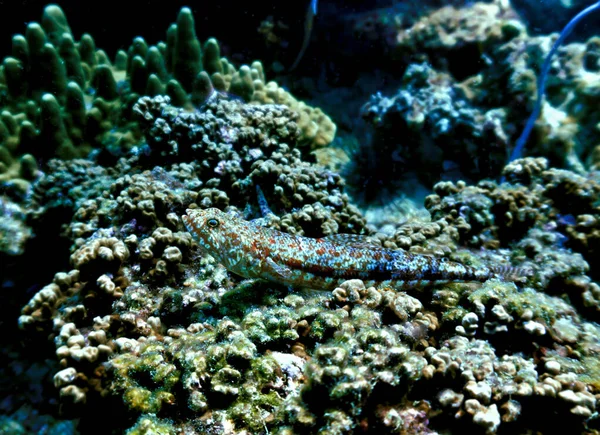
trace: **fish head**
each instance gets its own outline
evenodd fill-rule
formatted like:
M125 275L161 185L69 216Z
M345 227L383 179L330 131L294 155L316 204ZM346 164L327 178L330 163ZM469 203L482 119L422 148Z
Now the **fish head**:
M202 248L221 263L229 258L227 254L230 248L229 239L231 234L236 234L235 227L235 218L215 208L210 208L205 210L199 209L187 209L186 214L181 217L187 229Z

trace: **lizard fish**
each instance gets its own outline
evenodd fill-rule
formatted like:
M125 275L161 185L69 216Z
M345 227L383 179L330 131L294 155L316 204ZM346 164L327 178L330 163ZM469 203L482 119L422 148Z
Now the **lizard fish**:
M343 234L321 238L311 238L293 235L261 226L223 212L215 208L205 209L188 209L182 218L186 227L202 248L229 271L245 278L263 279L298 288L332 290L348 279L362 279L367 286L386 285L396 288L418 288L433 284L448 282L484 281L501 275L509 279L517 270L512 268L499 268L473 267L433 257L377 247L366 247L360 240L361 236Z

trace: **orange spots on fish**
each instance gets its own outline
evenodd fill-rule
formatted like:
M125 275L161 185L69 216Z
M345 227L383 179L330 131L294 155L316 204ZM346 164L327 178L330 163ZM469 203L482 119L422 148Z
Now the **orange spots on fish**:
M261 251L260 247L257 240L253 240L252 245L251 243L250 249L253 255L254 256L256 257Z
M292 258L288 258L285 262L287 266L294 269L298 269L302 268L303 264L302 261L297 258L290 257Z
M183 218L184 223L190 227L196 232L198 231L198 228L196 224L195 220L194 220L190 218L186 215L184 215Z

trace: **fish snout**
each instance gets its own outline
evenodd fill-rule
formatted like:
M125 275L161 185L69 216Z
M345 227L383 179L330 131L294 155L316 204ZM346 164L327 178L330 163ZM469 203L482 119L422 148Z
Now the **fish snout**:
M189 209L185 211L187 214L181 216L181 218L187 230L192 233L196 233L198 232L198 228L196 224L195 219L189 214L194 210L190 209Z

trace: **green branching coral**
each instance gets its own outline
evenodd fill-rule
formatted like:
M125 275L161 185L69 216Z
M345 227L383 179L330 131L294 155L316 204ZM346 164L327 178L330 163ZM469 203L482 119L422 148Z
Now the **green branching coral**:
M221 57L217 41L213 37L202 44L196 37L194 20L190 9L182 8L175 24L168 29L166 41L150 47L141 36L136 38L126 52L119 51L112 62L102 50L97 49L91 36L85 33L79 41L75 41L62 10L56 4L45 8L41 24L30 22L24 35L14 35L12 55L4 59L0 71L0 104L4 109L0 117L0 180L18 177L30 182L37 175L35 159L46 161L52 157L67 159L86 156L94 147L118 156L143 141L131 112L132 105L142 96L168 95L176 106L190 109L205 102L216 90L231 92L254 104L284 104L297 114L300 130L299 143L310 148L331 144L335 134L335 125L324 113L300 102L273 82L267 82L260 61L237 69L226 59Z

